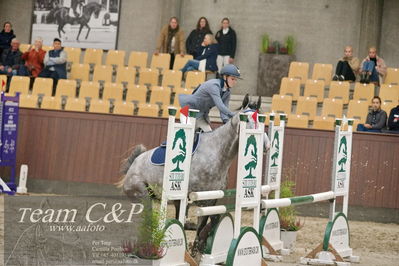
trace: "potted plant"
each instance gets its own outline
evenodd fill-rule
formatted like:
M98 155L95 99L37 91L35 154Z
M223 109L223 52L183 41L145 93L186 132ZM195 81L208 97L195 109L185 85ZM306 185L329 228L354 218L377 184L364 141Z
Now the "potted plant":
M287 53L290 55L294 54L295 45L295 41L293 36L291 35L289 36L287 36L285 43Z
M297 216L297 212L293 206L283 207L279 208L280 221L281 235L281 239L283 242L283 247L286 249L293 249L295 245L297 233L298 230L303 227L303 223ZM282 182L280 189L280 198L294 197L293 189L296 184L292 181L287 180L287 181Z

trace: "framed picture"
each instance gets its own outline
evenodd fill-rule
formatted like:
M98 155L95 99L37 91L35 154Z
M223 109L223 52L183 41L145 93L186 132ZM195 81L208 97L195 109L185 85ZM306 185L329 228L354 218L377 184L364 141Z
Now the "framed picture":
M117 48L120 7L121 0L34 0L32 31L31 34L31 42L33 43L35 39L39 37L43 39L43 44L51 46L55 37L60 38L64 47L96 48L108 50Z

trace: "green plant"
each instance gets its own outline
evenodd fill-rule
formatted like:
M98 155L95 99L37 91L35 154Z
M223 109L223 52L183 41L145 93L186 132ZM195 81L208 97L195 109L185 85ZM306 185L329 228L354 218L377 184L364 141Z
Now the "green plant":
M280 221L280 226L282 230L289 231L297 231L301 228L302 228L304 223L298 218L297 217L297 213L294 207L292 206L288 206L286 207L282 207L279 209ZM295 196L294 192L295 182L289 180L285 180L287 181L282 182L280 188L280 198L290 198Z
M264 34L262 37L261 52L266 53L268 49L270 40L269 41L269 37L268 34Z
M287 49L287 53L291 55L294 53L295 45L295 41L293 36L291 35L289 36L287 36L285 44Z

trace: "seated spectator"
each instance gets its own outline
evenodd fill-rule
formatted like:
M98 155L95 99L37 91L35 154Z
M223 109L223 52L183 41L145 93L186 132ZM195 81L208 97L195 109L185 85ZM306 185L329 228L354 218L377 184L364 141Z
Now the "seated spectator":
M196 29L192 30L186 41L186 45L187 53L193 55L194 59L195 58L199 56L199 54L197 54L198 49L201 45L202 41L203 41L206 34L212 34L212 32L210 29L208 21L205 17L201 17L198 21L197 24Z
M369 47L369 55L362 61L360 73L361 80L359 81L362 83L368 83L372 82L378 84L376 85L380 84L380 79L382 80L384 76L385 76L387 71L387 67L383 59L377 56L377 50L375 47L371 47L370 49Z
M344 57L339 60L336 67L336 71L334 76L333 79L335 81L339 80L340 81L355 81L356 79L356 73L358 73L360 65L359 59L357 57L353 57L353 50L352 46L346 46L344 52Z
M22 55L21 51L19 50L20 42L16 39L14 38L11 42L11 48L7 49L4 50L1 56L0 73L1 74L7 74L8 76L17 75L20 68L23 64Z
M67 79L66 68L67 54L63 49L61 45L61 40L55 37L53 44L54 49L47 52L44 58L44 63L45 67L39 75L39 77L53 78L54 82L54 89L59 79Z
M189 60L181 70L183 74L188 71L195 70L205 71L208 70L213 72L218 70L216 61L218 52L218 45L215 40L212 34L206 34L201 45L196 53L200 55L193 60Z
M385 111L381 109L381 101L380 97L376 96L374 96L372 100L372 109L367 116L366 123L364 124L359 124L357 127L357 131L379 132L386 127L387 115Z
M3 30L0 33L0 54L2 54L3 50L11 48L11 40L15 38L16 37L12 29L12 26L10 22L5 22L3 26Z
M390 114L388 120L388 124L389 132L392 133L398 133L399 135L399 104L398 106L392 109L391 108Z
M235 54L236 48L236 34L234 30L230 27L230 22L228 18L223 18L222 23L221 21L222 27L217 33L215 37L219 45L219 53L217 59L217 64L219 71L226 65L228 64L232 64L234 61Z
M169 24L164 26L161 31L158 41L156 50L154 55L158 55L158 53L169 53L171 56L170 65L170 69L174 68L173 67L175 56L177 53L184 57L185 51L184 32L180 29L178 20L175 16L169 19Z
M22 55L22 59L25 61L25 65L22 65L19 72L19 75L26 76L30 76L37 77L42 70L43 70L44 64L44 58L46 53L42 48L42 40L43 39L39 38L35 40L35 42L34 47L30 46L27 52L26 52Z

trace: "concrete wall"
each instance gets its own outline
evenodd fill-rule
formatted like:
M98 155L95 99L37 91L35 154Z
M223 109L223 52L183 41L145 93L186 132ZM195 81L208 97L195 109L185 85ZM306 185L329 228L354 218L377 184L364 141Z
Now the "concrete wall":
M399 1L395 0L385 0L383 8L382 26L381 39L380 50L379 54L383 57L387 65L393 67L399 68Z

